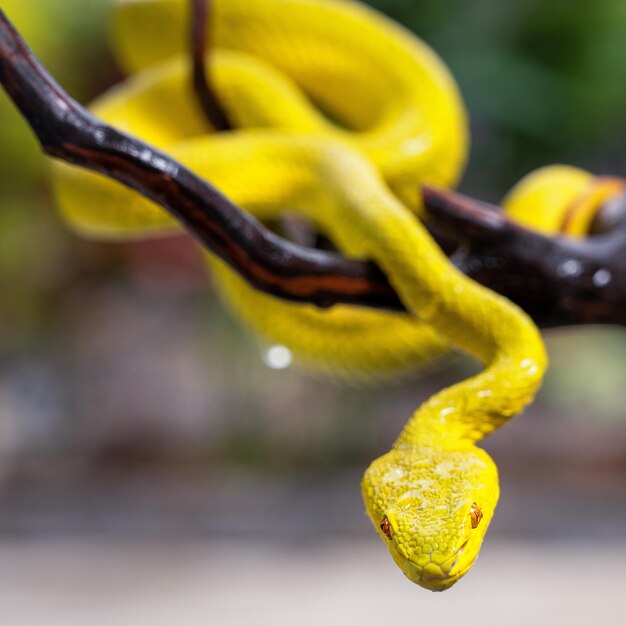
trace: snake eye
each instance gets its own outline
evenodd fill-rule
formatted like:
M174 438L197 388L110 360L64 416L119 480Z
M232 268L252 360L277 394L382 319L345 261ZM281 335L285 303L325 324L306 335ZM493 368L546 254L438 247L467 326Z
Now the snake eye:
M483 513L477 504L473 503L471 507L470 513L471 523L472 529L476 529L483 517Z
M383 533L388 540L392 540L391 531L391 526L387 516L384 516L381 521L380 526L381 529Z

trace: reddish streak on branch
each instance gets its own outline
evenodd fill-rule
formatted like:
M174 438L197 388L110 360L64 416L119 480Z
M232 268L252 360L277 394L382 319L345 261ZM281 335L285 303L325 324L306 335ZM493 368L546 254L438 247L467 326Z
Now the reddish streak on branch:
M211 0L190 0L191 10L191 44L193 75L193 86L198 100L207 118L211 123L215 130L220 131L230 130L232 126L225 111L221 105L210 80L206 62L207 56L210 52L209 29L207 28L208 20L211 9Z
M233 204L217 190L163 153L103 123L67 95L55 82L34 57L1 10L0 13L0 81L35 133L46 153L57 158L111 177L136 190L164 207L210 250L225 261L252 285L260 290L284 299L311 303L324 308L341 302L382 308L403 309L400 301L383 274L374 264L347 259L337 254L308 249L292 244L267 230L256 220Z
M372 263L351 260L334 253L301 247L278 237L223 196L218 190L160 151L103 123L68 96L42 68L0 9L0 81L31 127L47 154L113 178L160 204L207 248L220 257L255 288L281 298L326 307L341 303L403 311L402 303L379 268ZM517 301L541 326L602 322L626 325L626 269L622 262L626 245L626 219L618 219L610 233L578 241L562 238L548 238L517 226L495 208L452 193L424 188L425 201L430 215L429 226L459 247L452 260L470 276Z

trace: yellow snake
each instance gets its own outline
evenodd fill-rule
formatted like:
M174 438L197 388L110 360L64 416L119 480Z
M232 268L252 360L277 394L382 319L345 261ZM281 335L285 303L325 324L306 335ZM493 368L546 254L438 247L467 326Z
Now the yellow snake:
M437 56L413 35L368 7L346 0L214 0L211 26L217 49L211 54L211 70L218 95L237 131L214 135L193 98L186 52L187 0L121 0L116 8L114 38L120 63L132 77L93 103L92 110L104 120L163 149L222 190L231 199L261 220L273 220L285 212L297 213L316 225L347 255L378 262L410 312L390 313L343 306L320 312L310 306L283 302L254 291L220 262L211 260L221 291L237 314L268 339L288 346L301 361L338 375L375 376L404 369L455 346L479 358L487 366L479 375L439 392L416 410L390 452L375 461L363 476L362 491L368 514L398 565L411 580L434 591L448 588L469 570L475 559L498 500L497 469L488 455L475 444L529 404L539 386L547 361L539 332L524 313L501 297L467 279L454 268L420 224L419 183L454 186L465 163L468 143L464 108L453 79ZM54 178L56 196L64 216L76 230L88 236L115 239L156 236L179 228L162 209L113 181L57 163ZM520 218L528 205L559 205L560 217L593 177L572 168L557 168L536 173L513 192L506 204ZM575 214L590 216L598 194ZM540 213L526 219L538 227L546 223ZM582 217L575 227L582 232L588 217Z

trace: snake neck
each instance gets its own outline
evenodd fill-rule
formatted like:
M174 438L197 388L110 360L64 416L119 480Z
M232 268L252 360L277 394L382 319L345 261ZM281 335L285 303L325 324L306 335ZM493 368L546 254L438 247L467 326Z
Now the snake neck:
M479 359L487 366L480 374L444 390L434 396L421 406L407 424L395 445L413 444L417 442L449 440L471 443L477 442L501 426L530 402L539 388L547 363L547 358L539 331L527 315L509 301L472 281L455 268L420 223L377 178L374 170L365 171L348 153L328 158L323 174L341 201L333 214L332 224L338 238L356 254L374 259L384 270L409 311L421 320L434 326L451 343ZM345 181L360 180L356 186Z
M498 355L483 372L473 378L448 388L431 398L419 408L405 426L393 447L414 446L460 445L477 443L500 427L525 408L538 390L546 364L546 359L539 340L534 340L534 345L527 343L528 355L519 354L514 360Z

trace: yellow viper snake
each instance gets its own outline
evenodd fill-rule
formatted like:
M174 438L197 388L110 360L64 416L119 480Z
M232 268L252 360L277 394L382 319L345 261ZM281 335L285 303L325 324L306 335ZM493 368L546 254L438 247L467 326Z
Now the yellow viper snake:
M486 363L481 374L439 392L416 410L390 452L375 461L365 473L362 488L367 513L399 566L409 579L431 590L447 589L469 570L475 560L497 502L499 490L496 464L475 444L525 407L534 397L547 364L539 331L523 312L503 298L469 280L453 267L420 223L419 183L452 186L457 182L466 160L468 140L465 110L453 79L437 56L415 36L374 11L350 0L214 0L211 26L216 47L210 58L215 89L236 130L215 135L194 99L185 47L187 0L121 0L115 9L114 43L121 65L132 76L93 103L92 111L107 122L163 149L261 220L273 221L286 212L299 214L328 236L347 256L374 260L385 272L409 312L392 313L342 305L324 312L307 305L283 302L255 291L218 260L209 259L224 297L240 317L268 339L288 346L300 361L336 375L380 376L410 367L455 346ZM161 208L116 182L66 165L54 164L54 187L60 210L74 229L90 237L117 239L141 238L175 232L178 226ZM574 168L557 167L542 170L522 182L505 202L514 216L549 232L560 231L565 219L571 234L583 234L608 184L584 191L596 179ZM540 211L525 213L528 205L550 208L550 220Z

